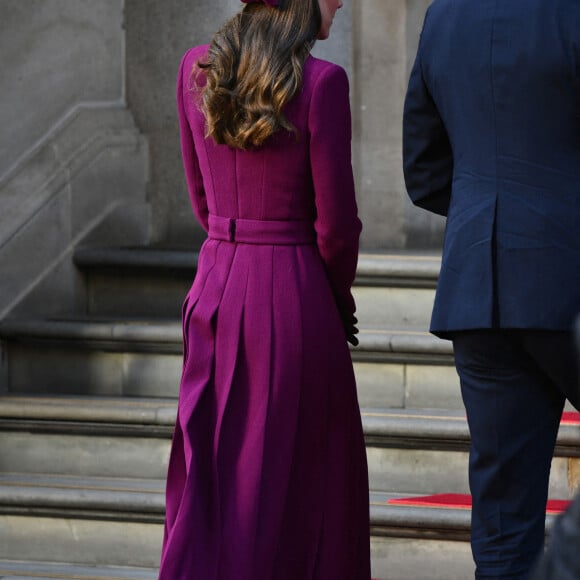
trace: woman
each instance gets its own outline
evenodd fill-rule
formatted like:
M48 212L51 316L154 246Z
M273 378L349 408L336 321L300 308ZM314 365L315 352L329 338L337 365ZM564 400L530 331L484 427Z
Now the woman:
M341 0L267 0L251 2L216 34L211 44L190 49L181 63L177 86L183 160L194 213L209 235L200 252L197 275L183 306L184 364L177 418L168 474L166 526L160 574L161 580L370 580L369 550L368 483L363 435L347 339L356 344L355 305L350 289L355 273L361 224L357 216L350 153L350 115L347 77L342 68L309 55L316 38L326 38Z

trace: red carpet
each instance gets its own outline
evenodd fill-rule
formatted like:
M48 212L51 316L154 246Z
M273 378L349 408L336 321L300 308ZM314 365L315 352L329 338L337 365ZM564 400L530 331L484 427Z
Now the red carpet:
M576 412L564 412L562 416L561 423L566 424L573 424L580 425L580 413Z
M441 508L471 509L471 496L467 494L457 494L449 493L447 494L440 494L400 498L393 498L388 500L387 503L393 505L402 505ZM570 503L570 500L548 500L546 512L552 514L560 513L565 510Z

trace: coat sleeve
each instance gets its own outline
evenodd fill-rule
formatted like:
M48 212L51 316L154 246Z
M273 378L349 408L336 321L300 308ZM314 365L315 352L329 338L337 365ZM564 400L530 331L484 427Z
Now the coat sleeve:
M204 230L208 232L208 207L201 173L197 153L195 148L193 136L186 111L186 99L192 99L193 95L189 89L191 85L190 79L192 67L191 59L189 58L192 48L183 58L180 65L177 81L177 104L182 157L186 180L194 213Z
M358 217L351 158L351 120L348 79L344 70L336 65L323 70L317 80L313 92L309 115L311 169L315 193L316 216L315 225L318 248L326 269L339 311L344 321L351 324L355 310L355 303L351 291L356 272L359 238L362 226Z
M576 495L575 499L566 511L558 517L552 529L550 543L547 549L541 556L529 580L560 580L580 578L580 558L578 554L578 547L580 543L580 495Z
M442 120L424 80L421 59L421 46L420 46L413 66L405 99L403 119L403 166L405 181L408 193L413 203L418 206L437 214L446 216L450 202L453 167L452 149L449 138Z

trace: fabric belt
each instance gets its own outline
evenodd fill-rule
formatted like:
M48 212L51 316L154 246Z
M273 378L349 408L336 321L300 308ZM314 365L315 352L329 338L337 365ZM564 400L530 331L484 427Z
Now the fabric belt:
M209 214L209 238L228 242L237 243L272 245L292 245L313 244L317 240L312 221L281 221L226 218Z

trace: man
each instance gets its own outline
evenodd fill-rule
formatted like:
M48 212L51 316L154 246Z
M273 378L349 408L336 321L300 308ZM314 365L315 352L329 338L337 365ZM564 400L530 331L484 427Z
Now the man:
M427 13L405 101L403 143L405 181L414 204L447 217L443 258L430 331L454 342L455 359L472 440L469 468L472 497L472 545L477 579L525 579L542 546L549 473L560 418L566 396L579 407L571 326L580 306L580 2L576 0L434 0Z

